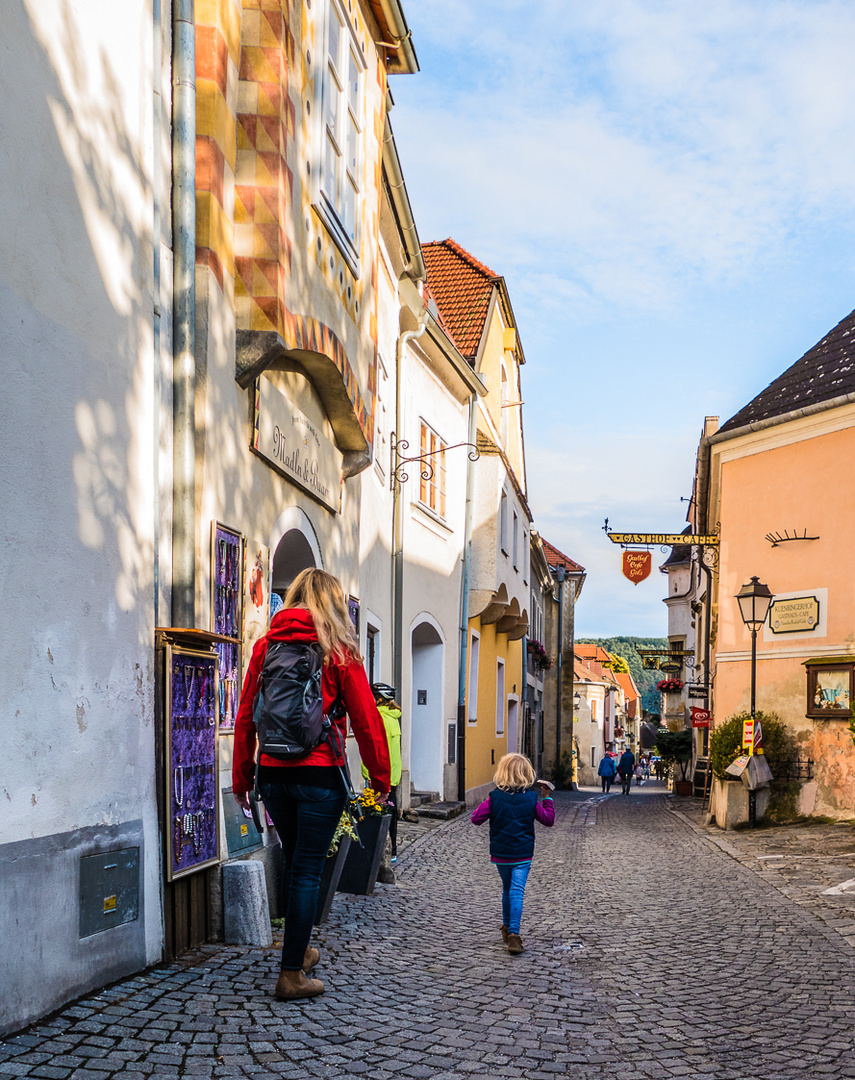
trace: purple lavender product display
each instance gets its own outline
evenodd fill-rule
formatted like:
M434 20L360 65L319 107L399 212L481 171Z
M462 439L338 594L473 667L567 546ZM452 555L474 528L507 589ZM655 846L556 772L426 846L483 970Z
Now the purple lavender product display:
M215 633L235 639L233 643L221 642L216 645L219 658L219 717L221 729L234 728L240 692L240 671L241 663L239 639L242 633L242 571L243 545L242 536L215 523L213 531L212 602L212 628Z
M170 869L172 878L218 860L217 761L217 710L218 680L216 656L172 647L169 671L171 706L169 716Z

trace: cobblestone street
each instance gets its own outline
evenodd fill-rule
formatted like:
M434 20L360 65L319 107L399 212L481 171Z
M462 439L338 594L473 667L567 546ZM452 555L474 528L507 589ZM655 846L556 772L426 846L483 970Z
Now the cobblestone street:
M558 793L556 828L540 830L522 926L525 954L511 958L500 942L500 881L487 856L487 829L474 829L466 816L423 832L400 856L396 886L379 886L374 898L337 897L331 918L318 934L325 995L297 1005L272 999L278 951L213 946L94 994L0 1045L0 1080L21 1076L102 1080L117 1076L438 1078L572 1076L578 1080L686 1077L697 1080L788 1080L854 1078L855 952L835 927L723 848L683 814L673 811L661 785L650 784L627 796Z

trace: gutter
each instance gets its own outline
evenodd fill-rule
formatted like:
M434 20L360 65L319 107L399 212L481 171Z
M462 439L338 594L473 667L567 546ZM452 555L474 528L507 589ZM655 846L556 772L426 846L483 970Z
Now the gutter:
M382 149L382 163L387 175L387 180L391 199L403 239L407 258L406 275L415 281L423 281L426 277L426 268L417 231L389 118L390 103L388 94Z
M390 34L392 41L379 43L396 50L402 73L415 74L420 70L418 60L412 42L412 34L408 26L400 3L396 0L379 0L379 5Z
M195 353L195 267L196 245L195 218L196 183L195 168L196 115L195 56L195 21L194 0L174 0L172 11L172 83L173 87L172 112L173 351L173 512L172 545L172 626L195 627L196 560L195 477L195 390L196 376Z

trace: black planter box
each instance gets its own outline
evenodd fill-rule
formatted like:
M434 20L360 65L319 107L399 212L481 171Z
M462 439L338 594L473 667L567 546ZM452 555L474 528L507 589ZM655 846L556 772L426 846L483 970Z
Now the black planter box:
M391 822L391 814L366 816L357 827L363 845L352 842L348 851L343 871L338 884L338 891L366 895L373 894Z
M351 838L345 834L341 839L336 855L327 858L321 880L317 907L314 921L315 925L319 925L325 921L329 914L348 855L351 842Z

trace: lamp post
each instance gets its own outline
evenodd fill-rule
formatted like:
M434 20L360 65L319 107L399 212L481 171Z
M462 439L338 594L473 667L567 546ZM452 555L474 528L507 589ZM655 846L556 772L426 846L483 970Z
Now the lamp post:
M766 620L773 596L767 585L760 582L758 576L752 576L750 583L743 586L736 597L743 622L748 628L751 634L750 710L752 723L755 719L756 705L756 645L757 633ZM749 792L749 824L752 828L756 823L756 793L752 788ZM753 745L748 753L754 753ZM761 746L758 751L762 753Z

